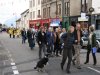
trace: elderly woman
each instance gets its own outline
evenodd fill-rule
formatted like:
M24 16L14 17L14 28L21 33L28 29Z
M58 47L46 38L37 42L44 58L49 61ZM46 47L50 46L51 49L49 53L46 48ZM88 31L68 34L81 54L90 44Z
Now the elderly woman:
M89 30L90 32L89 37L88 44L87 48L88 47L86 59L86 62L84 64L90 63L89 62L89 55L92 50L92 54L94 63L93 65L96 65L97 62L95 53L93 52L93 48L96 47L96 34L94 33L94 29L95 30L93 26L90 26Z
M49 28L46 34L47 44L47 52L51 54L52 56L54 42L54 37L53 28Z

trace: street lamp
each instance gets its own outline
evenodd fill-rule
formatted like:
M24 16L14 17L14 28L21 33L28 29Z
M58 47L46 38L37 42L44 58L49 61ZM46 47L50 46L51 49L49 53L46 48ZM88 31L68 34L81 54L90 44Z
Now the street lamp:
M90 7L89 10L91 18L91 26L92 24L92 13L94 10L94 8L92 7Z

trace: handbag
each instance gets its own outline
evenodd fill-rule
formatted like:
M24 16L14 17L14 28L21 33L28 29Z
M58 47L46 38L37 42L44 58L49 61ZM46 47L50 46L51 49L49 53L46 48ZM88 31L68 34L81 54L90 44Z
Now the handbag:
M96 53L97 52L97 48L95 47L93 47L92 50L93 53Z

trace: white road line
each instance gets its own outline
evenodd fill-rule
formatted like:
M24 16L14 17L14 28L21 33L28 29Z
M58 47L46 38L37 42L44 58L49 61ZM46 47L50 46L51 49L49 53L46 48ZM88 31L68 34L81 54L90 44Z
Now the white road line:
M11 63L11 66L15 66L16 64L15 63Z
M17 70L13 70L14 75L18 75L19 73L19 71Z
M100 71L90 67L87 68L90 69L100 74Z
M14 70L17 70L17 66L12 66L13 71Z

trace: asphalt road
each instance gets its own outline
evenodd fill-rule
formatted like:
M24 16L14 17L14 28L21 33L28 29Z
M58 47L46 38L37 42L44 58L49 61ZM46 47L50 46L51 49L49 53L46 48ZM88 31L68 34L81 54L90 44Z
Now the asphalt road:
M9 35L5 34L7 33L4 33L0 34L0 40L2 44L2 47L4 48L0 49L1 50L3 50L5 58L2 59L6 59L1 61L0 62L1 62L3 62L3 65L2 63L0 63L0 65L2 64L2 68L1 66L0 69L0 74L2 71L2 75L67 75L66 71L64 70L63 72L60 68L61 57L54 57L50 58L49 64L47 65L45 69L46 69L46 72L37 72L37 71L33 69L36 64L36 63L38 60L38 48L37 44L35 48L33 49L35 50L30 50L29 46L28 48L28 44L26 41L26 44L22 44L21 42L21 38L17 38L13 39L14 38L9 38ZM80 70L76 69L76 67L72 65L71 68L71 74L69 75L100 75L100 54L97 53L97 56L98 62L97 66L96 66L91 65L93 64L92 55L90 55L90 63L86 65L83 64L85 60L86 54L86 50L81 50L81 61L82 69ZM66 69L66 64L64 68Z

